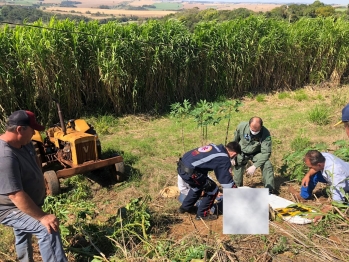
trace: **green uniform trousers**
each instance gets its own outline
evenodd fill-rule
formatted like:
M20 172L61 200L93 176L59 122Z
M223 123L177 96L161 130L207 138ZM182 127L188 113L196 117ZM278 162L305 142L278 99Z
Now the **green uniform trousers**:
M254 163L257 162L261 154L259 153L257 154L243 157L240 155L237 156L236 166L233 166L234 181L238 187L243 185L243 178L248 160L250 160ZM263 181L264 186L267 188L271 189L275 189L274 178L274 173L272 164L271 164L270 160L267 160L264 165L260 167L262 171Z

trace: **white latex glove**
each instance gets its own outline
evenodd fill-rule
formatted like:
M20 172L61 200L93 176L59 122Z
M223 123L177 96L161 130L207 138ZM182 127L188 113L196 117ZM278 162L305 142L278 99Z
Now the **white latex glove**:
M236 165L235 158L231 159L231 165L234 166Z
M246 169L247 174L252 175L253 175L256 169L257 168L253 165L251 166L250 167Z

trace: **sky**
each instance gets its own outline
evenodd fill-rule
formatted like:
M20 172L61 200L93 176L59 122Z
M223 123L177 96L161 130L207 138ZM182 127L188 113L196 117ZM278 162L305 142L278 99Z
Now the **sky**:
M222 2L241 3L267 3L284 4L288 3L288 4L292 3L299 4L310 4L314 2L316 0L190 0L193 1L203 1L218 2ZM321 0L319 1L325 4L336 4L343 5L347 6L349 4L349 0Z

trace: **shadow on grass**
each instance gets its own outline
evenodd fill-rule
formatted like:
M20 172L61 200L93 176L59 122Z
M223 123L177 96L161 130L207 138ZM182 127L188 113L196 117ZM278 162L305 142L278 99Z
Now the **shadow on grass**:
M125 182L140 181L143 174L137 169L132 166L140 159L138 157L126 152L113 150L110 149L102 153L101 158L102 160L117 156L123 156L123 163L117 163L113 165L98 169L88 173L84 175L103 187L107 187L112 186L118 183Z
M160 235L167 232L172 228L174 224L179 224L183 222L183 219L182 219L177 215L162 214L162 213L157 212L152 214L151 225L152 223L151 232L152 234L156 235Z

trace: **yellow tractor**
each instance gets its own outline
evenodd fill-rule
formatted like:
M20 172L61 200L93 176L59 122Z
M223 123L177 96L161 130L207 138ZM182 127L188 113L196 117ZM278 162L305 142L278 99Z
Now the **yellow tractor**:
M56 195L60 193L60 186L59 179L73 176L77 174L81 174L108 166L111 166L111 175L119 182L124 179L124 165L123 158L118 155L102 160L101 157L101 144L94 128L82 119L74 119L70 120L65 125L59 103L56 101L60 123L53 126L45 131L47 137L43 138L40 133L36 131L32 139L36 151L38 163L45 168L44 176L47 195ZM59 168L50 169L55 163L60 163Z

